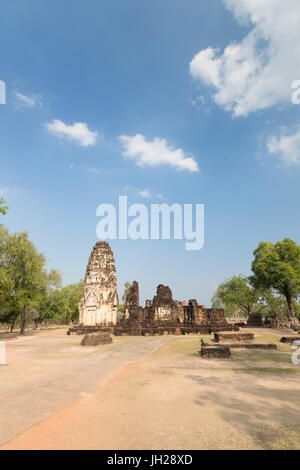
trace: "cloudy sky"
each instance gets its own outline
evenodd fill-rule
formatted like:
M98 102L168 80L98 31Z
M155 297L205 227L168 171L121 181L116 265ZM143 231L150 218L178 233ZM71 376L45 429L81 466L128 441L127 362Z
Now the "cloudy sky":
M127 195L129 202L205 204L205 246L200 252L184 251L184 241L111 241L115 253L120 295L124 281L139 280L142 299L153 297L157 283L169 284L178 299L196 298L207 306L218 283L234 274L249 273L253 250L261 240L277 241L287 236L300 242L299 208L300 204L300 103L296 82L300 79L300 0L211 0L207 2L196 0L71 0L67 1L11 0L1 4L0 31L1 54L0 77L7 86L7 104L0 106L0 192L10 204L10 212L0 220L13 231L28 230L31 238L48 258L49 266L61 270L65 283L76 282L83 277L88 256L96 239L96 208L101 203L117 204L119 195Z

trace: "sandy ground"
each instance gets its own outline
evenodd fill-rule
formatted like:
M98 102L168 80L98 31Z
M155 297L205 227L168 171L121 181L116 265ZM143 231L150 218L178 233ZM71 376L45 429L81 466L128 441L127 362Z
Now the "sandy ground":
M291 365L291 345L279 345L278 341L282 333L269 330L254 330L258 340L274 342L280 346L278 351L263 351L235 350L231 360L201 360L198 354L200 337L186 337L120 338L112 346L93 349L80 347L78 336L66 337L63 331L52 332L9 342L9 359L10 365L0 369L1 384L0 391L0 442L4 449L300 449L300 366Z

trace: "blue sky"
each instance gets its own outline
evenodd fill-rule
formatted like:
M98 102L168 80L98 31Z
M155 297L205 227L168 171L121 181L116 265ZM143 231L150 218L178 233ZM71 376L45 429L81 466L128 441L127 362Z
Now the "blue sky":
M96 241L96 207L103 202L116 204L119 195L128 195L129 202L205 204L205 246L200 252L184 251L184 241L147 241L115 240L110 243L115 255L120 295L125 281L139 280L142 300L152 298L159 282L169 285L178 299L196 298L207 306L218 283L234 274L249 274L253 251L261 240L276 241L285 237L300 241L299 207L300 145L300 105L292 104L292 82L300 79L300 7L296 0L289 0L283 8L280 0L212 0L206 3L195 0L98 0L50 2L12 0L1 5L0 28L1 57L0 77L7 85L7 104L0 106L0 192L10 204L10 212L0 220L13 231L28 230L31 239L47 257L49 266L62 271L64 283L76 282L83 277L91 248ZM155 138L163 139L174 163L167 164L161 155L153 154L154 165L146 164L150 153L135 150L133 137L139 133L151 147ZM119 137L128 136L133 146L131 159L124 156L125 149ZM183 168L179 169L175 149L181 149ZM193 159L193 168L185 164L188 158ZM145 189L152 196L143 198ZM143 156L144 166L137 165Z

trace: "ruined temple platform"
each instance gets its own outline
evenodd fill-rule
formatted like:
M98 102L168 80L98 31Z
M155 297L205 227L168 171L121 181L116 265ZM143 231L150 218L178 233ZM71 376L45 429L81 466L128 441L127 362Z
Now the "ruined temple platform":
M244 342L228 343L227 342L223 344L230 348L253 349L275 350L277 349L277 345L272 343L248 343Z
M126 326L115 326L114 331L115 336L139 336L172 335L178 335L178 329L180 335L199 334L205 334L203 335L210 334L209 327L205 326L192 327L173 325L151 325L140 323L142 324L133 324Z
M247 332L242 332L238 331L238 332L233 331L231 332L221 331L214 334L214 340L219 343L220 342L230 342L228 341L237 342L245 342L249 341L254 340L254 333Z
M217 326L212 325L214 326L210 326L210 328L209 328L212 333L219 332L225 332L230 331L228 332L235 331L239 331L239 326L233 325L224 325L220 326L216 325Z
M292 342L300 340L300 335L288 335L290 336L285 336L280 339L280 342L285 343L294 343Z
M113 343L113 341L109 333L105 333L103 334L88 334L84 336L81 342L82 347L83 346L96 346Z
M114 327L104 326L87 326L77 325L79 326L70 327L67 331L67 335L75 334L80 335L85 335L93 333L100 333L104 334L105 333L114 334Z
M170 335L174 335L178 334L178 330L180 330L180 335L207 335L218 332L238 332L239 328L235 326L226 326L194 325L185 325L156 323L138 322L130 322L123 325L121 323L114 326L97 326L77 325L70 327L67 331L67 335L77 334L78 335L84 335L94 333L98 333L102 334L107 333L117 336L141 336Z
M222 359L226 358L226 359L231 357L231 353L229 347L227 346L219 346L212 345L214 346L203 346L199 352L200 356L203 358L211 358L218 359L218 358Z
M175 324L173 325L165 324L167 325L151 325L141 322L129 324L112 326L85 326L79 325L71 327L67 330L67 335L77 334L78 335L85 335L93 333L103 334L106 333L117 336L139 336L174 335L178 334L178 328L180 331L180 335L191 335L195 334L202 335L207 335L212 333L214 331L208 326L179 326Z

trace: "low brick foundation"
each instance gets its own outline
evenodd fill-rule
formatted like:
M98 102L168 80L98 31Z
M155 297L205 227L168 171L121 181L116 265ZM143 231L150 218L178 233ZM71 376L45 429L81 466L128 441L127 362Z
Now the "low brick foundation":
M241 341L242 342L252 340L254 339L254 333L238 332L222 332L224 331L216 333L215 332L214 337L215 341L219 343L220 342L228 341L237 342Z
M220 327L216 326L217 327L212 326L210 329L212 333L218 332L229 331L239 331L239 326L233 325L227 325L229 326L224 326Z
M219 358L223 359L232 357L231 356L231 355L229 347L225 346L203 346L199 352L199 353L202 358Z
M75 334L80 335L84 335L92 333L107 333L112 334L114 333L114 329L113 327L93 326L76 326L68 329L67 334L68 335Z
M230 348L235 348L254 349L275 350L277 349L277 345L276 344L268 343L251 343L241 342L238 342L234 343L226 343L226 347L227 346Z
M263 327L264 325L261 315L257 314L250 314L247 321L247 326L250 327L255 327L255 328L259 327Z
M81 342L82 347L83 346L95 346L112 343L112 339L110 335L106 333L107 334L95 334L97 335L89 334L84 336Z
M285 336L280 339L280 342L285 343L294 343L292 342L300 340L300 335L293 335L289 336Z
M68 328L67 335L75 334L80 335L84 335L94 333L102 334L107 333L117 336L149 336L169 334L175 334L179 327L181 335L198 334L204 335L211 334L215 332L223 331L235 332L239 331L239 328L235 326L226 326L218 327L201 325L187 326L175 324L168 324L164 325L160 324L154 324L143 322L133 322L128 324L112 326L84 326L80 325Z

